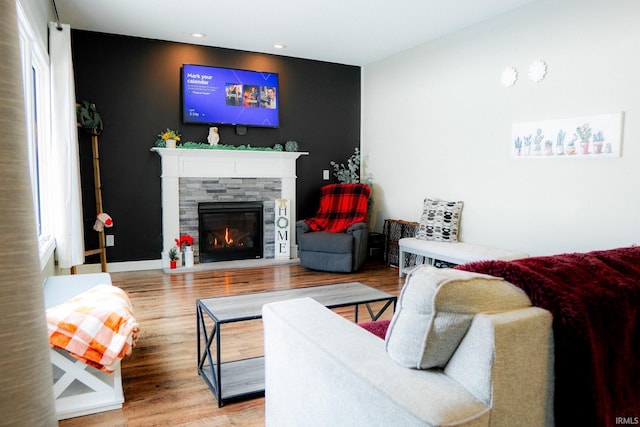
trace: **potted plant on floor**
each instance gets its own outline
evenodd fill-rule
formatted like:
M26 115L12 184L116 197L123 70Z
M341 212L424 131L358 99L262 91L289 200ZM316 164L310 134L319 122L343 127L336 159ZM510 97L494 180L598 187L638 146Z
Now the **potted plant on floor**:
M176 245L178 245L181 250L184 254L184 267L193 267L194 260L194 256L192 246L194 242L194 238L189 235L183 235L175 239Z
M372 228L372 218L374 197L373 196L373 181L371 175L366 175L362 180L360 176L361 160L361 153L358 147L355 147L354 152L347 160L347 164L331 161L330 164L334 172L333 174L341 184L359 183L366 184L371 190L368 201L368 218L369 227Z
M173 247L169 250L168 254L170 261L170 268L174 270L177 266L178 255L177 254L177 247Z

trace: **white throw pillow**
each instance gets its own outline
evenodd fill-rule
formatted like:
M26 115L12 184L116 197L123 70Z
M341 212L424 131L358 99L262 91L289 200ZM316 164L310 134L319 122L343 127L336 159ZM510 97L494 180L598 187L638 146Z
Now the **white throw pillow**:
M459 224L463 202L461 201L452 202L439 200L434 200L428 198L424 200L422 213L418 229L415 238L423 240L451 242L458 242Z
M438 268L426 265L417 268L409 274L400 295L397 308L386 335L386 347L389 357L401 365L414 369L444 368L455 351L468 329L475 314L481 312L498 312L532 306L530 300L522 290L500 278L487 275L446 268Z

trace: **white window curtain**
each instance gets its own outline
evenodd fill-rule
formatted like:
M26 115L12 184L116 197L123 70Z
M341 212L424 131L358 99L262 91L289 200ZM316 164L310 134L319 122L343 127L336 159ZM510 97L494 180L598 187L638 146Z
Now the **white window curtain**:
M78 148L78 141L76 121L75 88L71 48L70 25L51 22L49 26L49 41L51 77L52 142L53 190L54 231L59 268L70 268L84 263L84 241Z

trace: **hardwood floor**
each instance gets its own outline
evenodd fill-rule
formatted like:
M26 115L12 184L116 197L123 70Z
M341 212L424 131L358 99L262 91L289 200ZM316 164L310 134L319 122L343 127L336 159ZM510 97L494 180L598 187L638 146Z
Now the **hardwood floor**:
M141 326L140 338L132 355L121 362L125 402L122 409L60 421L60 427L113 426L264 426L264 397L227 404L220 409L212 393L197 372L197 357L195 299L358 281L398 296L404 281L397 276L397 270L375 261L369 261L357 273L347 274L314 272L295 264L228 270L215 270L189 273L165 274L160 270L120 273L111 273L113 284L127 291L133 304L136 317ZM222 332L225 344L222 359L229 360L261 355L263 346L261 323L257 321L226 325ZM346 308L335 311L353 320L353 309ZM389 309L381 318L390 318L392 313Z

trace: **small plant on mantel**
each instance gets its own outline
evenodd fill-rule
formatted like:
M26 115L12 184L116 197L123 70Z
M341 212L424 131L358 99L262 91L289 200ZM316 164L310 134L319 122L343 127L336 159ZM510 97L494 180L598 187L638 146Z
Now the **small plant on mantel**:
M159 147L166 147L166 141L172 139L176 141L180 141L181 135L176 131L167 128L166 131L163 131L158 134L158 138L156 141L156 146Z

